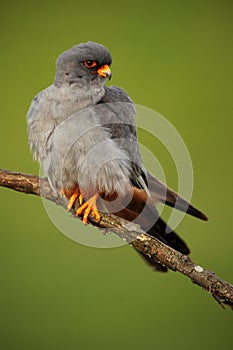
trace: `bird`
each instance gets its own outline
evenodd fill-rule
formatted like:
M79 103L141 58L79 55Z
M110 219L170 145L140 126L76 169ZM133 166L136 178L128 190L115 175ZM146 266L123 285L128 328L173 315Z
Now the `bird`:
M54 191L67 198L67 209L71 211L77 200L80 205L76 212L76 216L81 216L84 224L88 223L90 212L100 221L100 209L105 209L124 219L138 223L145 232L185 255L190 254L190 249L181 237L164 222L156 208L156 203L161 202L193 216L206 221L207 216L147 171L144 167L138 144L137 132L134 117L136 113L134 102L122 88L115 86L105 86L112 76L111 69L112 58L107 48L99 43L89 41L74 46L60 54L56 62L56 72L53 84L38 93L32 101L27 114L27 124L29 144L34 158L40 163L48 178L50 186ZM157 263L156 269L166 271L166 268Z

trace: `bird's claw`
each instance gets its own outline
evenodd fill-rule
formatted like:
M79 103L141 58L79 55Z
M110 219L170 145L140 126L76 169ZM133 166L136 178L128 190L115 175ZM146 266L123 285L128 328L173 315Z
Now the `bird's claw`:
M88 220L88 218L91 212L94 215L97 221L100 221L100 215L97 208L96 203L98 197L98 193L96 194L90 198L83 204L81 206L76 212L76 215L79 216L83 214L83 223L86 224Z
M78 197L79 205L82 205L83 201L83 197L82 194L81 194L78 186L77 186L72 189L61 189L60 194L65 195L69 200L67 206L68 211L70 211L75 203Z
M80 194L78 198L79 203L80 207L82 205L84 200L82 194Z

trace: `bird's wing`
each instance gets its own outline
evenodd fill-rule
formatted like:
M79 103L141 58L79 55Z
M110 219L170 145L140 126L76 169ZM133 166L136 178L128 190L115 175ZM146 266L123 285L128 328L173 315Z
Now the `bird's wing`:
M114 124L110 125L113 138L132 140L131 145L131 154L134 154L134 158L135 162L133 168L136 174L142 176L144 181L148 186L152 198L155 203L159 201L164 203L179 210L186 212L191 215L203 220L207 220L207 216L197 209L175 192L169 188L148 172L147 172L143 166L140 153L138 146L138 142L136 128L134 121L134 116L136 113L133 106L133 102L123 89L113 86L106 89L105 95L102 99L102 102L106 103L115 102L120 102L114 105L116 115L115 120L121 119L120 120L119 124ZM120 103L129 105L129 110L125 109L125 113L128 112L127 116L121 113ZM136 181L132 183L137 187L139 187ZM122 142L123 146L124 142Z
M146 171L143 165L139 148L136 127L134 119L136 112L134 104L130 97L126 93L123 89L115 86L110 86L112 87L105 88L105 94L100 103L106 104L107 108L111 110L112 118L108 124L103 117L103 122L108 129L111 134L111 138L115 141L120 149L124 150L128 155L131 161L131 183L137 187L143 189L147 192L147 184Z
M147 173L148 185L149 187L151 196L154 202L159 201L164 203L181 211L186 212L191 215L200 219L207 221L208 219L206 215L204 214L199 210L194 207L187 201L160 181L148 172Z
M115 87L111 87L106 90L106 94L102 101L104 103L113 109L113 116L112 123L106 126L110 129L112 138L117 142L119 147L124 149L128 153L133 165L132 167L131 182L133 190L132 200L128 204L126 208L123 208L115 214L128 220L137 223L147 232L151 235L159 239L168 245L184 254L189 254L189 249L183 240L173 231L172 231L160 217L158 212L154 205L152 198L148 193L147 186L147 173L143 166L139 149L136 128L134 121L135 110L131 100L122 89ZM125 109L123 106L126 104Z

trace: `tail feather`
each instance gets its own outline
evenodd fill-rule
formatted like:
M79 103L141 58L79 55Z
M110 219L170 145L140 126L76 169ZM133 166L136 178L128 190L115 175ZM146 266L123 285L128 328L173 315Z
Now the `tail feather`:
M194 207L187 201L177 194L177 193L170 189L164 184L154 177L149 173L147 173L148 177L148 180L149 188L153 201L155 202L159 201L164 203L168 205L169 206L174 207L193 216L202 220L207 221L208 219L206 215L199 210Z
M135 187L133 187L133 196L131 201L127 207L115 213L118 216L130 221L134 221L140 225L148 234L158 239L169 246L183 254L189 255L190 251L185 242L164 222L159 216L158 212L155 207L153 203L149 200L147 195L144 190L138 189Z
M168 188L161 182L148 173L148 185L151 198L148 200L148 195L143 189L139 189L136 187L132 187L132 198L130 203L125 207L119 211L114 211L116 215L129 221L133 221L140 225L142 229L152 236L158 239L167 245L183 254L187 255L191 252L186 244L159 216L159 214L154 204L159 201L163 202L168 205L203 220L208 220L205 214L195 208L188 202L173 191ZM166 272L167 268L160 263L153 260L141 253L145 260L157 270L157 271ZM114 199L114 195L112 199ZM109 199L111 201L110 196Z

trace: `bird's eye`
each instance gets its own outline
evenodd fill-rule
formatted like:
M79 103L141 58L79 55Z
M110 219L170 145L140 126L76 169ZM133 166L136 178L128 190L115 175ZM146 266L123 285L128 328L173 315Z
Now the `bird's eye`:
M84 65L88 68L92 68L96 66L98 64L94 61L92 60L88 60L84 62Z

